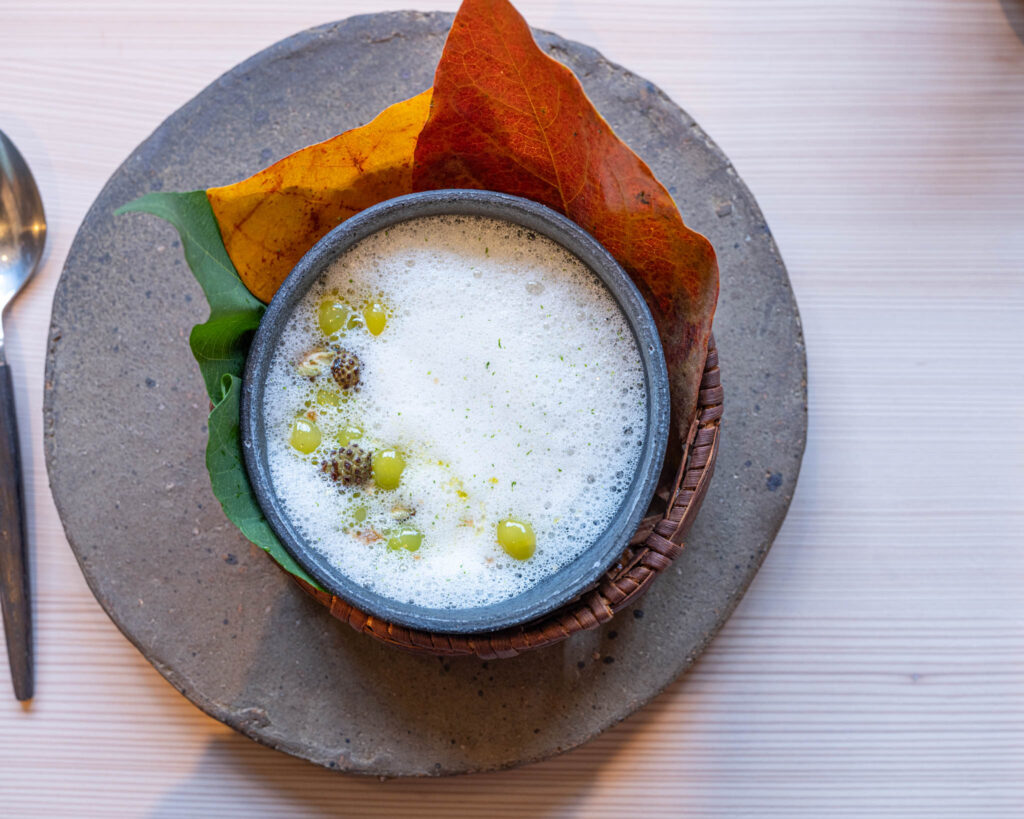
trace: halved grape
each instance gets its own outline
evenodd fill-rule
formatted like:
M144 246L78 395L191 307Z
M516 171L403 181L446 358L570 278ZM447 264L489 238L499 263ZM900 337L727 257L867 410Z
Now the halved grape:
M364 308L363 313L366 328L373 336L379 336L385 328L387 320L387 314L385 308L379 303L374 302L369 304Z
M392 490L398 487L400 482L402 473L406 465L405 458L394 448L375 451L372 460L372 471L374 480L379 489Z
M364 433L363 429L356 425L352 424L346 424L337 432L336 437L337 441L343 446L348 446L351 442L362 438Z
M335 298L329 297L320 302L318 309L318 323L323 333L330 336L344 329L352 311L345 303Z
M390 534L387 543L387 549L394 551L405 549L411 552L417 551L421 546L423 537L422 533L410 526L402 526Z
M293 422L290 429L290 444L297 450L306 454L312 453L321 443L321 432L317 425L309 419L299 417Z
M526 560L533 556L535 550L536 540L534 532L530 524L513 518L507 518L500 521L497 526L497 539L499 544L508 555L517 560Z

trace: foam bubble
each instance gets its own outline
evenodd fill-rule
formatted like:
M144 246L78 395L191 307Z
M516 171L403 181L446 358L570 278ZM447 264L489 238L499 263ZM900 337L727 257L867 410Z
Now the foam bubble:
M634 338L612 297L589 268L554 242L499 220L451 216L414 219L369 237L342 256L311 289L288 322L271 363L265 395L269 461L273 487L302 534L351 580L396 600L437 608L463 608L497 602L517 595L577 556L603 531L619 507L638 462L647 415L642 366ZM359 356L362 363L361 387L337 408L316 404L317 390L331 385L329 374L314 381L298 376L295 364L312 349L327 346L316 320L318 304L331 293L354 306L377 300L390 310L386 328L376 337L357 325L333 341ZM369 450L397 446L408 462L396 491L340 489L321 474L318 466L342 425L355 423L366 431L359 443ZM537 538L536 554L526 562L509 558L496 543L496 523L508 515L531 522ZM395 506L416 510L408 522L424 534L418 552L391 551L375 535L396 528ZM295 416L313 409L325 441L314 455L302 455L288 444L288 430ZM357 523L352 515L361 506L366 520Z

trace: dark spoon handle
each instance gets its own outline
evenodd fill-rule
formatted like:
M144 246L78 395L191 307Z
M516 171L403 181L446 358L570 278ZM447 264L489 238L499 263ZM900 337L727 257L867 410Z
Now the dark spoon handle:
M2 610L7 649L15 695L18 700L30 700L34 694L30 586L28 570L22 474L11 372L7 363L0 358L0 606Z

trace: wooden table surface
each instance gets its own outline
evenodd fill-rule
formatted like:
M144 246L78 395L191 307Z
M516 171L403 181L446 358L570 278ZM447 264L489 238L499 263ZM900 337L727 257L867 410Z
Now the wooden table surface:
M84 213L113 169L160 121L233 64L299 29L358 13L392 9L394 0L187 2L183 0L0 0L0 126L20 147L38 177L48 212L52 242L40 274L6 317L7 354L16 376L35 568L38 697L28 709L13 702L6 663L0 664L0 816L492 816L1022 816L1024 804L1024 0L633 0L520 0L530 23L587 43L662 87L718 141L757 196L787 263L803 316L810 368L810 437L794 504L774 547L740 608L695 668L646 709L576 752L522 770L454 779L381 782L335 775L258 746L202 714L169 686L120 634L91 597L68 547L47 486L41 443L43 366L51 299L67 250Z

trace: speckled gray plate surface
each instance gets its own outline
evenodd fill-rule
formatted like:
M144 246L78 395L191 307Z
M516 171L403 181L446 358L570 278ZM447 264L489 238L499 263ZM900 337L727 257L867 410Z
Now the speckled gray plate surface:
M541 46L576 72L596 106L673 192L688 223L709 237L718 251L723 285L715 326L726 398L723 440L713 484L684 553L638 605L598 631L507 661L421 659L386 647L334 620L228 523L211 493L204 465L208 401L187 345L188 331L208 313L171 227L151 216L113 216L114 208L150 190L191 190L234 181L300 147L369 121L380 109L428 87L452 16L405 12L352 18L290 37L230 71L164 122L117 170L89 212L73 244L56 293L47 362L44 435L51 486L66 532L89 585L112 619L163 675L203 710L260 742L331 768L376 775L440 774L492 769L538 760L582 743L641 707L692 663L730 613L759 567L789 506L806 437L806 365L799 318L784 268L754 200L725 158L688 116L649 83L576 43L539 32Z

